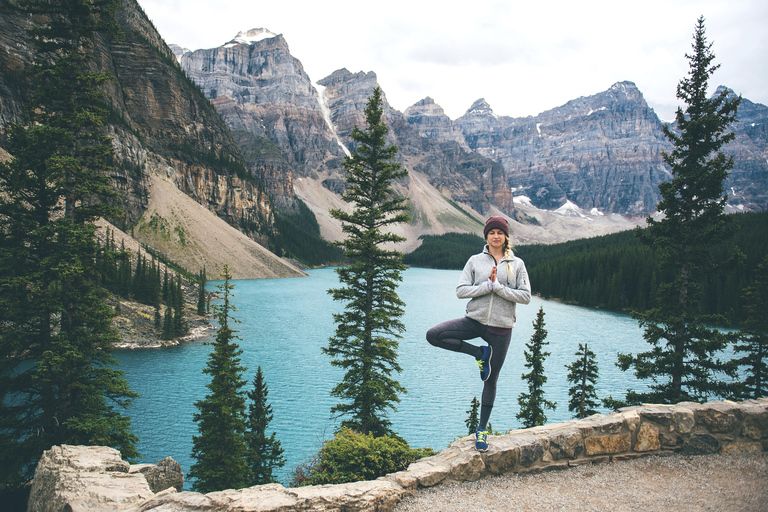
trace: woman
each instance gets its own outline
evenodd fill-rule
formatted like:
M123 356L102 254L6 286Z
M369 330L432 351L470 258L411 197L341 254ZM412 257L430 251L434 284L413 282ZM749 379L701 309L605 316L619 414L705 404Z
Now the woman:
M470 257L463 270L457 289L457 297L470 298L464 318L446 321L430 329L426 336L429 343L441 348L470 355L476 359L484 385L482 395L479 423L476 433L476 449L483 452L488 449L486 428L495 399L498 376L506 356L516 318L516 303L529 304L531 296L531 289L524 262L513 254L509 240L509 230L507 221L503 217L495 216L487 219L484 230L484 237L487 243L482 253ZM479 337L489 345L478 346L464 341Z

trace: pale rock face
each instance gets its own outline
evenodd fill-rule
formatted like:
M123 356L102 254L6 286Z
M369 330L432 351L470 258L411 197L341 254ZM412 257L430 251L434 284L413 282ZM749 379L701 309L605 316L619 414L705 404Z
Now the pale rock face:
M53 447L43 453L36 470L27 510L31 512L61 512L68 504L72 510L107 508L134 503L137 498L146 499L153 495L145 477L139 473L129 474L130 465L121 459L119 451L111 448L97 446L93 447L62 445Z
M397 158L407 169L425 174L430 185L453 200L466 204L484 216L494 207L512 217L516 211L502 165L476 153L464 150L459 132L453 130L454 136L436 139L426 136L421 127L410 124L407 116L390 107L385 98L384 117L389 128L388 141L398 146ZM377 83L375 73L352 73L342 68L318 83L323 84L337 132L348 146L353 149L353 141L348 137L355 125L365 126L364 109L368 99ZM447 118L440 107L425 100L411 111L414 117L422 118L424 123L431 123L429 117L444 115L443 120L438 119L437 124L444 123Z
M660 122L633 83L623 82L596 96L574 100L561 107L542 113L535 117L513 118L495 115L485 99L478 100L456 123L461 129L469 146L475 151L495 159L503 164L508 176L510 185L539 208L555 210L569 201L588 211L594 208L606 213L618 213L629 216L645 215L653 210L659 198L658 183L669 178L660 153L671 148L662 135Z
M332 161L337 168L343 153L325 120L317 91L298 60L291 55L285 39L280 35L268 37L271 33L258 29L240 34L232 41L220 47L198 50L184 55L181 60L182 69L201 87L232 131L245 131L257 137L266 139L276 146L287 164L281 171L286 181L281 184L274 175L268 191L284 195L292 190L290 183L293 174L305 176Z
M417 129L420 136L439 141L440 142L452 141L457 142L462 149L466 151L470 151L463 134L459 128L450 119L441 108L432 98L428 97L406 109L405 114L407 120L410 125Z

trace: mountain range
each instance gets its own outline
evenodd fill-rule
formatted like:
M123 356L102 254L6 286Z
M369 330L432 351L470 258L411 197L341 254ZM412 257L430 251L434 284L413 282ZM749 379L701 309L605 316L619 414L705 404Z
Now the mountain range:
M515 118L497 115L481 97L460 118L452 121L429 96L400 113L386 104L385 111L391 142L399 147L399 159L412 173L409 183L404 184L410 195L416 219L425 219L418 227L420 233L430 232L437 224L428 212L436 206L420 203L417 176L450 202L459 203L481 217L495 211L525 223L544 210L594 217L614 214L633 220L653 213L659 199L658 184L671 177L661 155L673 149L662 133L662 124L634 83L625 81L592 96L579 98L533 117ZM201 88L232 129L247 131L272 141L291 164L291 176L323 186L294 186L297 195L322 217L328 198L317 199L327 193L338 194L343 186L340 162L352 142L349 135L355 124L361 125L363 105L377 83L375 72L352 73L343 68L314 84L290 52L286 39L263 28L240 32L233 40L217 48L190 51L171 44L182 68ZM736 139L725 151L735 157L736 166L727 181L730 211L763 210L768 202L768 145L765 138L768 108L744 99L735 130ZM326 225L328 238L337 238L338 233ZM448 223L436 229L463 229Z
M112 113L107 127L119 165L111 178L125 217L111 221L141 242L195 271L204 265L213 276L228 262L237 278L301 275L295 266L263 249L275 231L275 214L298 210L302 202L315 214L324 239L339 240L342 227L327 214L330 208L350 208L339 198L344 186L343 159L355 147L350 134L355 125L364 126L364 107L377 81L376 73L339 70L313 83L282 37L263 29L245 31L218 48L191 51L166 44L135 0L123 0L116 16L124 36L97 41L95 65L115 76L108 89ZM398 158L410 171L395 187L408 198L413 220L397 229L409 240L399 248L405 252L419 245L419 235L452 232L480 232L485 216L499 214L512 220L515 243L547 243L617 231L640 224L658 200L658 183L669 177L659 155L670 147L661 134L661 123L632 82L619 82L607 91L573 101L535 117L513 118L496 115L482 98L461 117L451 121L430 97L401 113L384 102L389 141L399 146ZM734 143L728 146L737 163L728 183L733 210L761 210L768 204L766 107L743 100ZM35 59L27 30L42 21L17 11L12 2L1 3L0 14L0 158L10 158L2 149L7 125L24 121L24 71Z

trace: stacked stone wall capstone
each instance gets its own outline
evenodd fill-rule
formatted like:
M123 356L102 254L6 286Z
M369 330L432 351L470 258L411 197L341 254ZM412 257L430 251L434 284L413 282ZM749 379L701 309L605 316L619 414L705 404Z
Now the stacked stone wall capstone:
M507 434L489 437L489 451L482 453L475 451L473 436L462 438L434 456L415 461L404 471L390 474L373 481L293 488L272 484L206 494L182 492L176 463L169 458L155 465L132 466L121 460L118 451L104 447L56 446L44 453L36 471L28 508L29 512L93 511L158 512L281 511L390 511L407 495L421 488L457 481L473 481L492 475L549 471L582 465L627 460L652 455L683 455L750 453L768 451L768 398L739 402L680 403L673 405L647 405L622 409L614 413L533 428L512 431Z

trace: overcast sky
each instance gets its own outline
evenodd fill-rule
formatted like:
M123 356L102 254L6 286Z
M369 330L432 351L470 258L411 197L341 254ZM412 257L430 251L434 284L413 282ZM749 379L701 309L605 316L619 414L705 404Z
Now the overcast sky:
M690 53L697 17L704 15L707 36L720 68L710 80L711 94L718 85L726 85L753 102L768 104L768 0L648 0L641 2L582 0L461 0L384 0L367 2L355 0L138 0L167 43L175 43L192 50L217 47L229 41L240 31L261 27L284 36L294 57L300 60L310 78L315 82L344 67L353 72L374 71L390 105L401 111L430 95L452 120L463 115L476 99L485 98L497 115L533 116L582 96L589 96L606 90L615 83L626 80L634 82L662 120L671 120L678 101L675 96L676 86L689 70L685 53Z

